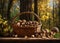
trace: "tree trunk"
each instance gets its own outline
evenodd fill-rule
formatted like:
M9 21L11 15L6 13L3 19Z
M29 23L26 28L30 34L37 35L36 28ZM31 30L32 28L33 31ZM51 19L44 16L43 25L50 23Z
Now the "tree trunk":
M13 0L9 0L8 6L7 15L7 19L10 20L10 10L12 6Z
M37 15L38 13L38 0L34 0L34 11Z
M38 16L38 0L34 0L34 11ZM35 19L36 20L37 20L36 16Z
M0 0L0 13L2 16L2 0Z
M60 30L60 3L58 5L59 11L58 16L59 14L59 25L58 26ZM60 2L60 0L58 1Z
M4 12L3 14L4 10L4 2L6 1L0 0L0 4L1 2L0 7L0 12L3 18L3 16Z
M20 0L20 9L21 7L20 12L31 11L32 9L31 10L32 6L32 0L22 0L24 1Z
M22 0L24 1L20 0L20 12L25 12L32 11L32 0ZM31 19L31 15L23 14L25 15L20 16L20 19L24 19L29 20Z
M59 3L59 6L58 6L59 7L59 22L60 22L60 3ZM60 2L60 1L59 1Z
M7 0L9 1L5 0L0 0L0 12L3 18L10 20L10 9L12 5L13 0Z

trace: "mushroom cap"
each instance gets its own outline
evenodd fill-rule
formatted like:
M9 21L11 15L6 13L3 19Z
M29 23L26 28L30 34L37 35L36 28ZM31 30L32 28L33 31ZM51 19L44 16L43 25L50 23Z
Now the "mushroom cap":
M54 27L50 30L54 32L59 32L59 28L58 27Z

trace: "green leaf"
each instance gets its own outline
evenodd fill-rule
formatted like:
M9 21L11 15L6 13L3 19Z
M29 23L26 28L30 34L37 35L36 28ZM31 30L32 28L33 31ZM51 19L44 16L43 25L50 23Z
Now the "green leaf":
M53 36L56 38L60 38L60 33L57 33Z

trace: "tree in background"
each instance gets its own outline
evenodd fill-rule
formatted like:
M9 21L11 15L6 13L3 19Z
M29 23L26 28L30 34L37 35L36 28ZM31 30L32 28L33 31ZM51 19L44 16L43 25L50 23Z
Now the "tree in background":
M59 19L58 26L60 29L60 0L57 0L58 10L58 15Z
M38 0L34 0L34 11L38 16ZM36 16L35 19L36 20L37 20Z
M0 0L0 14L2 14L2 0Z
M50 22L50 20L51 22L53 18L52 17L52 7L49 6L49 2L51 1L48 0L38 0L38 14L40 17L41 22L42 20L43 28L49 28L50 24L49 25Z
M15 14L18 14L20 11L20 0L13 0L12 4L13 4L11 7L10 11L10 15L11 21L13 17L17 15ZM16 18L16 20L20 19L18 18L20 17Z
M12 30L9 23L10 19L10 9L12 5L12 1L14 0L0 0L0 36L7 36L11 33L9 32L13 32L10 30Z
M38 14L40 17L41 22L42 20L43 28L51 28L58 25L59 20L58 11L58 5L57 7L58 3L57 5L58 1L59 0L38 0Z
M10 10L13 4L13 0L9 0L7 12L7 19L10 20Z
M1 10L0 9L1 12L0 13L1 13L3 18L6 19L10 20L10 9L12 5L13 0L0 0L1 5L0 3L1 8L0 6Z
M20 13L23 12L29 12L27 11L32 12L32 2L34 1L30 0L22 0L24 1L20 0ZM32 15L29 15L25 14L21 16L20 15L20 19L32 20Z
M60 10L59 10L60 9L60 6L59 6L60 5L59 0L23 0L23 1L22 0L0 0L0 12L3 17L9 20L11 18L12 19L12 17L14 17L16 14L20 12L25 12L25 11L33 11L40 16L40 20L42 21L43 24L43 28L50 28L54 26L59 26L60 24L59 23L60 22L59 18L60 19L59 15L60 16ZM27 15L24 15L24 16L27 16ZM28 19L31 19L31 18L28 18ZM32 16L29 16L32 17ZM51 4L51 3L53 3ZM34 8L32 9L32 8ZM3 13L3 12L5 12ZM52 6L51 6L52 5ZM59 12L58 11L59 11ZM22 18L22 17L21 17Z

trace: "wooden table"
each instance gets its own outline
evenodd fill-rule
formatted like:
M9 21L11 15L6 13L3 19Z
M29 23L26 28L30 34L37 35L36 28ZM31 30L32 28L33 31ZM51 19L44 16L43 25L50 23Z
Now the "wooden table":
M53 38L53 39L46 38L48 39L46 39L42 38L44 39L40 38L20 38L8 37L2 37L4 38L0 38L0 43L36 43L34 42L39 43L37 42L44 43L50 43L48 42L53 43L54 43L60 40L60 39Z

